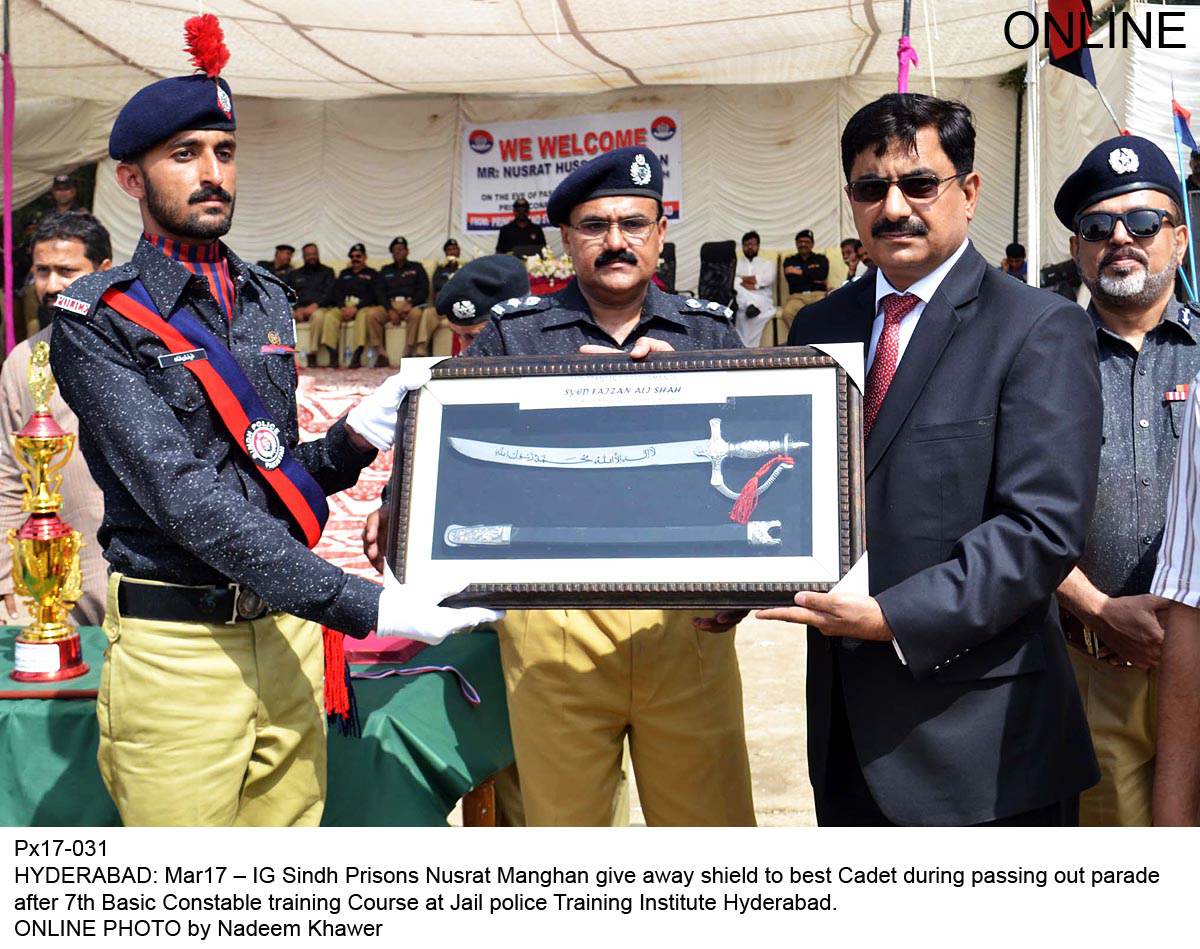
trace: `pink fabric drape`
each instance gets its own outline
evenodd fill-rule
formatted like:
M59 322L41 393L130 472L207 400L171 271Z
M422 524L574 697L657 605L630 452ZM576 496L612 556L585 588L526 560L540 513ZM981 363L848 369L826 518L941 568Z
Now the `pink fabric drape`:
M3 261L4 295L5 353L10 352L15 344L15 325L13 275L13 255L12 208L13 193L12 178L12 160L15 95L15 84L9 55L5 52L2 56L3 66Z
M897 91L902 94L908 93L908 81L910 65L915 66L919 65L918 55L911 43L909 36L905 35L899 39L897 57L899 61Z

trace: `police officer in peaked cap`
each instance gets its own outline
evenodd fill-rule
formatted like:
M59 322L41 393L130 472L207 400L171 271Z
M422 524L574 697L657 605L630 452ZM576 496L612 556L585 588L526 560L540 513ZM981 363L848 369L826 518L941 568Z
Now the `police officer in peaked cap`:
M696 614L683 611L570 609L512 612L498 625L512 731L527 821L532 825L605 825L611 822L625 736L630 735L631 756L648 825L747 825L755 822L743 720L741 686L732 628L745 613ZM578 167L558 185L548 203L549 221L558 227L576 274L564 289L548 297L517 295L498 306L466 356L547 355L619 351L641 359L654 350L741 349L726 306L665 293L652 283L667 228L662 206L663 171L651 149L637 146L611 151Z

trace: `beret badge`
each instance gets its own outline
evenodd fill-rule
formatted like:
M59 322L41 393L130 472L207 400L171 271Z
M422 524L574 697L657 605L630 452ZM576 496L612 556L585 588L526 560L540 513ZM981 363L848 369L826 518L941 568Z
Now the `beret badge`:
M648 164L644 155L638 154L630 166L630 172L632 181L641 188L649 184L652 178L652 171Z
M455 316L463 320L471 318L475 315L475 307L471 300L467 299L456 301L451 308Z
M1113 171L1118 174L1133 173L1139 171L1139 159L1137 153L1130 148L1122 147L1113 150L1109 156L1109 164Z

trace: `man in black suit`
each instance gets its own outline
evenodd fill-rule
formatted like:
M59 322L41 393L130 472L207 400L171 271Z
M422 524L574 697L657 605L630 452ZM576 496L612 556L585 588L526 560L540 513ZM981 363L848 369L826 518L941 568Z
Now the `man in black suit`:
M854 114L842 135L842 155L856 227L879 272L813 305L793 328L788 344L862 342L868 358L864 418L870 594L797 594L796 606L762 611L759 616L808 624L809 763L819 821L824 824L1060 824L1077 822L1079 792L1097 782L1098 771L1057 615L1054 591L1081 553L1094 499L1101 428L1101 402L1095 334L1085 314L1071 302L1012 280L988 265L966 238L981 185L973 166L975 132L966 106L926 96L890 94Z

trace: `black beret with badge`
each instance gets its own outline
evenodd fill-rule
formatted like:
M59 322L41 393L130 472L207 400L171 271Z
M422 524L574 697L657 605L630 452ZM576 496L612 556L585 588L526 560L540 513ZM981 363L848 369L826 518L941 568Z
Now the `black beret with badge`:
M1081 212L1099 202L1115 196L1138 190L1151 190L1165 193L1182 205L1180 178L1164 152L1152 141L1138 136L1126 135L1112 138L1099 144L1088 153L1079 166L1064 182L1055 198L1054 211L1061 224L1074 231L1076 219Z
M185 130L235 130L236 124L230 86L218 75L230 58L217 17L210 13L188 19L185 24L186 50L200 73L163 79L142 88L121 109L111 131L109 142L109 156L116 161L130 161L176 133Z
M436 308L438 313L457 325L468 326L483 322L489 318L489 312L496 303L513 298L524 298L530 290L528 273L523 262L512 256L507 254L480 257L462 266L450 279L437 295Z
M586 201L607 196L633 196L653 198L661 203L663 191L663 172L658 158L650 148L639 146L629 146L610 151L581 165L570 173L555 189L547 202L547 216L550 224L556 226L566 224L573 208Z

